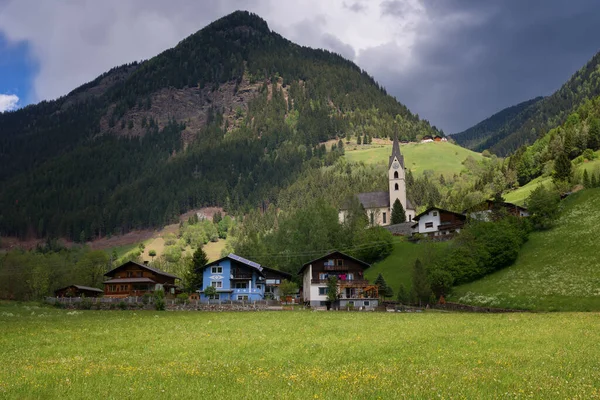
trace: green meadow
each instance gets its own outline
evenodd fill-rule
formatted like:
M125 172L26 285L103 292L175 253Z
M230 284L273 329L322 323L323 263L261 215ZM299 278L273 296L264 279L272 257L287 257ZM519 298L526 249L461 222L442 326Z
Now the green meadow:
M391 254L383 260L374 264L365 272L365 276L369 281L374 282L380 272L384 278L388 286L392 287L395 297L401 284L408 293L412 287L412 271L416 260L419 259L425 263L434 257L437 252L442 251L448 246L450 242L435 242L423 241L417 244L406 241L403 237L394 237L394 248Z
M464 168L462 163L469 155L477 160L482 158L481 154L453 144L448 142L437 142L435 143L411 144L401 145L401 151L405 157L406 167L416 174L421 174L426 170L431 170L438 174L450 175L459 174ZM368 164L387 164L391 151L391 145L369 145L367 146L357 146L358 150L352 150L350 147L346 148L345 158L351 162L362 162Z
M1 343L0 364L0 397L4 399L130 399L149 398L190 399L284 399L501 398L595 398L600 396L600 372L598 368L600 331L600 315L595 313L507 314L456 314L436 312L412 313L321 312L299 311L275 312L192 312L72 311L4 304L0 309Z
M451 300L469 304L534 310L561 311L600 311L600 261L598 237L598 223L600 219L600 189L589 189L575 193L561 202L562 212L555 226L550 230L532 233L522 248L514 265L474 282L454 288Z

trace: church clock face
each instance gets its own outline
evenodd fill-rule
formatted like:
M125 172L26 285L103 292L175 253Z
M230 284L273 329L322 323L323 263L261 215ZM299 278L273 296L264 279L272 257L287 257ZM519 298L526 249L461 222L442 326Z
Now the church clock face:
M393 170L394 169L398 169L400 166L398 162L394 162L392 165Z

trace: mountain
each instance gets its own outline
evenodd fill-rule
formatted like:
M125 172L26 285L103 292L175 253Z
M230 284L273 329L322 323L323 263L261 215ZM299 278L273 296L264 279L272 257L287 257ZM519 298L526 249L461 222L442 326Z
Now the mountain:
M150 60L117 67L55 101L46 101L0 116L0 234L24 237L62 236L82 241L141 228L156 227L175 221L180 213L203 206L224 206L231 210L245 210L276 201L278 191L288 186L303 169L320 167L336 158L321 144L327 140L353 136L391 137L396 129L405 140L439 132L390 96L367 73L351 62L334 53L298 46L270 30L266 22L254 14L238 11L216 21Z
M578 71L558 90L551 95L533 103L521 110L515 115L506 119L503 124L500 118L485 135L472 134L480 124L452 137L459 142L463 142L468 147L476 151L488 150L500 156L505 156L515 151L521 146L530 144L550 130L566 121L567 117L588 100L600 95L600 53L597 53L585 66Z
M478 123L472 127L464 131L451 135L458 145L471 149L477 149L483 143L495 134L524 110L542 100L544 97L538 97L504 109L488 118Z

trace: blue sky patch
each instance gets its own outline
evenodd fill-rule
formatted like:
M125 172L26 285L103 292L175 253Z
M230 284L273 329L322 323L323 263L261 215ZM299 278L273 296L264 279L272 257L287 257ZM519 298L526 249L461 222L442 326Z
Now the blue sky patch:
M24 106L34 101L32 88L33 78L37 68L35 64L31 59L28 45L26 42L16 43L9 43L4 35L0 32L0 94L13 94L19 96L19 106Z

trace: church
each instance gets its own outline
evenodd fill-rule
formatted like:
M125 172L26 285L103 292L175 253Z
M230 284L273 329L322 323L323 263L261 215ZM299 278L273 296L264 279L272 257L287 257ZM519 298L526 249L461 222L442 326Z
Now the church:
M388 165L388 181L389 187L387 192L378 192L360 193L356 196L364 208L370 223L373 226L385 226L390 225L392 207L397 198L399 199L405 211L407 222L411 222L414 218L416 214L415 209L407 197L406 187L404 158L400 150L400 146L396 136L394 137L392 151ZM341 209L339 212L339 218L340 222L344 222L348 213L348 209Z

